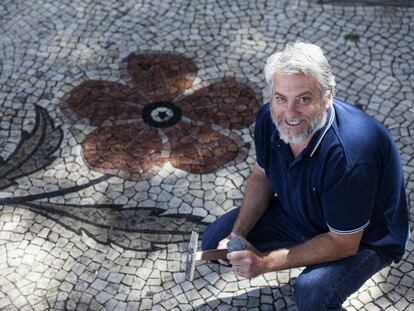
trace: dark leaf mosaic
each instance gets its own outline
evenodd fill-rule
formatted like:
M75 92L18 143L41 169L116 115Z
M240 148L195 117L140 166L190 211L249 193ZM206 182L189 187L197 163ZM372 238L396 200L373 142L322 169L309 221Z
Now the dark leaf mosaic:
M60 146L63 136L62 130L60 128L56 128L52 120L45 109L39 106L35 106L36 116L36 121L33 129L30 133L26 132L22 132L22 137L14 152L4 161L0 162L0 189L6 188L14 183L14 180L22 176L26 176L43 168L54 161L55 157L52 155Z
M43 202L26 202L24 204L28 209L41 215L58 223L74 233L79 234L85 233L100 243L105 244L114 244L125 249L137 250L141 251L162 248L171 243L178 242L189 241L192 228L195 226L203 230L207 224L202 222L201 218L187 215L166 214L165 210L154 208L122 208L122 206L112 205L82 205L58 204Z

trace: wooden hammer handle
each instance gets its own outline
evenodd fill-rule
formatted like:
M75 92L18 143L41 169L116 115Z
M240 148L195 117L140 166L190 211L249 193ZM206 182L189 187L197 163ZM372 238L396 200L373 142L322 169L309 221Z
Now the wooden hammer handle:
M210 261L211 260L216 260L220 259L225 260L228 252L227 249L213 249L215 250L200 251L196 253L196 259L197 261L204 260Z

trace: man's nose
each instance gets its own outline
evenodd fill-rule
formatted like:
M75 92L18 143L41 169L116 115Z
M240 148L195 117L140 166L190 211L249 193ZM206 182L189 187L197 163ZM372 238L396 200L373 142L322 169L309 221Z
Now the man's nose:
M295 101L293 100L289 100L287 103L285 112L286 112L287 115L292 115L293 117L296 113L297 106Z

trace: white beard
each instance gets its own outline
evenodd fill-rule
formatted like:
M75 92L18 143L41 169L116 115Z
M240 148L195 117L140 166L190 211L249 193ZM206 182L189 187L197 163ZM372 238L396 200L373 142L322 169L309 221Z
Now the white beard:
M302 142L315 133L325 125L327 118L327 111L324 109L320 110L310 122L310 126L302 131L302 132L295 135L288 133L284 132L281 122L285 122L277 119L271 108L271 114L273 122L279 132L280 139L284 141L287 144L297 144Z

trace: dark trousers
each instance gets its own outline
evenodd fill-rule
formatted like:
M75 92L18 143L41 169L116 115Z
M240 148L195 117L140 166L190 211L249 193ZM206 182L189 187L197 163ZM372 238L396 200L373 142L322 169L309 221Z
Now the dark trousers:
M294 293L299 310L315 311L330 310L342 310L342 304L350 295L356 291L374 274L391 262L377 251L369 248L361 248L356 255L339 260L321 264L309 266L300 274L294 283ZM303 237L289 231L288 224L283 222L275 207L269 207L263 216L249 233L246 239L262 252L290 246L303 242ZM234 209L224 215L208 226L203 235L202 244L202 250L215 249L220 241L230 234L240 209Z

